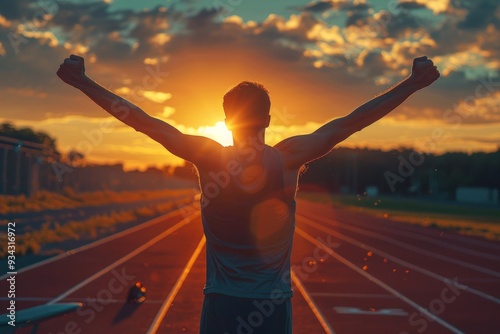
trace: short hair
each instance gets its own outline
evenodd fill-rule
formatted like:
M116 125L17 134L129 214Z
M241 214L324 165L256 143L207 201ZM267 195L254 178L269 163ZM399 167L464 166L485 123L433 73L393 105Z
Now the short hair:
M223 102L223 107L226 118L236 118L241 121L243 120L248 121L259 121L265 119L269 115L270 109L270 99L268 90L261 84L255 82L243 81L231 89L224 95Z

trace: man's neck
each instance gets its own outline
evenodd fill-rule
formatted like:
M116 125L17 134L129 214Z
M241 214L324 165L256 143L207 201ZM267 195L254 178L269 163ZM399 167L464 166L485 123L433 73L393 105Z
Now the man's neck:
M233 142L235 147L239 148L239 147L243 148L248 146L256 148L262 148L265 144L265 129L257 130L241 130L237 132L233 132Z

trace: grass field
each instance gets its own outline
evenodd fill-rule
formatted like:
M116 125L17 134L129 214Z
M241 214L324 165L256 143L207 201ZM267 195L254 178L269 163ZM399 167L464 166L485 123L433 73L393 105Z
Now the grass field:
M49 220L44 222L40 228L29 231L16 236L16 251L17 255L37 254L47 245L51 245L71 240L87 239L91 240L116 230L121 225L134 222L144 218L153 218L176 209L193 201L193 197L196 192L192 188L183 190L142 191L132 192L117 192L103 191L79 194L71 193L59 194L45 192L31 198L25 198L21 196L0 197L0 206L8 212L20 213L25 212L35 212L45 209L61 210L96 205L104 205L112 203L126 203L160 198L165 199L165 203L145 205L135 209L114 211L104 214L94 215L84 220L57 222ZM2 231L0 235L0 258L7 256L7 234ZM0 226L6 226L9 221L0 219Z
M434 227L442 229L453 230L463 234L474 235L494 240L500 240L500 207L488 207L468 205L463 204L416 199L378 196L377 197L348 195L334 195L322 193L309 193L299 193L299 198L312 201L330 203L336 206L363 212L395 221Z
M62 194L45 191L39 191L34 196L28 197L23 195L13 196L0 195L0 212L3 214L16 213L35 212L45 210L56 210L106 204L111 203L124 203L137 201L180 196L193 196L195 190L191 189L161 190L126 191L120 192L103 190L102 191L75 193L67 187Z

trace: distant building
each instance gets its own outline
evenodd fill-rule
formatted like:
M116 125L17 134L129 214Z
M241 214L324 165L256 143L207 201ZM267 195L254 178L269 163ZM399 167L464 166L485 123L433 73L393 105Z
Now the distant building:
M49 188L51 183L57 182L51 179L50 164L48 161L52 161L58 158L58 155L50 150L48 146L33 142L20 140L3 136L0 136L0 194L17 195L21 194L32 195L42 188ZM43 180L42 185L40 180Z
M498 189L483 187L457 187L456 192L456 201L459 202L477 203L486 204L499 204L498 197Z
M168 175L156 168L151 168L146 171L124 171L122 164L105 165L70 166L61 161L59 153L51 152L47 145L0 136L0 195L21 195L32 196L40 190L56 192L61 192L67 187L72 189L76 192L82 192L102 190L123 191L192 188L196 188L197 184L194 173L190 168L188 172L193 176L190 180Z
M367 186L365 189L366 195L369 196L373 197L378 195L379 194L379 190L377 186Z

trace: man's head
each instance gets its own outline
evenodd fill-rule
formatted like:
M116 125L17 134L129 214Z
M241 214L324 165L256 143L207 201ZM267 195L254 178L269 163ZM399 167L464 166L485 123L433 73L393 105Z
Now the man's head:
M223 102L223 107L226 117L226 124L229 130L249 129L260 130L269 126L270 118L270 100L268 90L262 85L257 83L244 81L235 86L224 95Z

